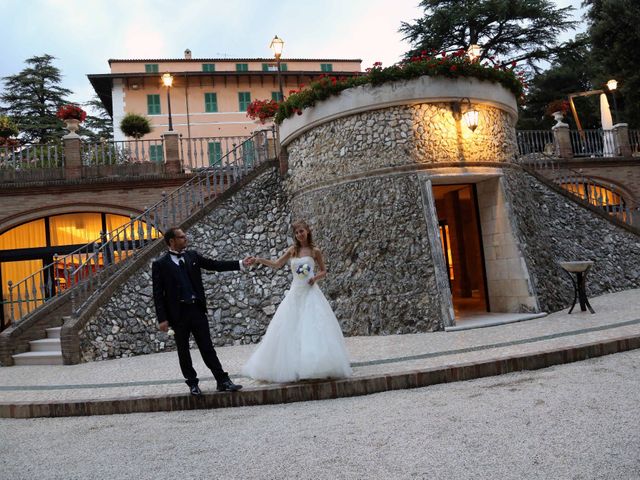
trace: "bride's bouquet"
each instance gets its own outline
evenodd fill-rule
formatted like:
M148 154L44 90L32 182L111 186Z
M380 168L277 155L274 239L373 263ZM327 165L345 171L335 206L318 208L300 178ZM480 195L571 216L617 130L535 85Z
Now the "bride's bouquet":
M311 267L306 263L304 263L297 266L295 272L298 277L298 278L303 279L309 276L311 272Z

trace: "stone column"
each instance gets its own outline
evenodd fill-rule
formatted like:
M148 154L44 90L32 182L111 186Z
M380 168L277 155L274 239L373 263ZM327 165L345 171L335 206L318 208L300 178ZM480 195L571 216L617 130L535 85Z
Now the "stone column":
M164 141L165 155L165 165L166 163L165 173L172 174L178 174L182 173L180 158L179 139L179 134L176 132L170 131L172 132L165 132L162 136Z
M624 157L631 157L631 147L629 139L628 128L628 124L624 123L619 123L613 126L614 138L616 155Z
M573 156L570 137L569 125L564 123L558 123L552 127L552 128L556 150L558 157L566 159L574 157Z
M70 180L82 178L81 139L76 133L70 133L70 134L63 136L64 150L64 173L65 179Z

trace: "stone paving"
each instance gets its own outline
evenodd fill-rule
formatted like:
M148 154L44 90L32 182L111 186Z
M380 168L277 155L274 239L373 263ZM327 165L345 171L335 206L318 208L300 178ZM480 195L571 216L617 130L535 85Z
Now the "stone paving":
M360 387L354 385L350 394L362 394L362 382L387 379L387 384L407 373L434 372L459 366L480 365L517 357L532 358L541 352L570 351L594 344L598 345L633 339L632 343L620 349L637 348L640 337L640 290L629 290L589 299L596 313L575 311L569 315L565 310L540 318L502 325L458 331L371 337L348 337L346 341L355 375L350 379L332 382L334 394L338 383L339 396L349 396L349 383L361 382ZM85 403L122 400L127 401L189 397L179 370L176 352L155 354L68 366L25 366L0 368L0 416L12 416L6 410L10 405L51 404L70 402ZM283 401L305 400L305 388L315 382L282 385L257 382L242 376L239 372L256 345L242 345L217 349L223 365L235 381L244 385L239 403L248 404L260 403L260 391L273 392L281 388L299 387L295 396ZM198 352L193 350L194 366L200 375L202 391L210 398L237 395L215 393L215 382L203 363ZM236 403L216 401L215 406L231 406ZM175 405L166 409L173 410L181 407ZM149 409L165 409L157 406Z

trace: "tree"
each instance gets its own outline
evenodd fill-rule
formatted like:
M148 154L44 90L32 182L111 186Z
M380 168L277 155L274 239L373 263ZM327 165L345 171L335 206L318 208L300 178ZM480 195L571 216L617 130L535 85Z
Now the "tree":
M640 52L638 48L640 41L640 33L638 26L640 19L640 3L635 0L586 0L583 4L588 7L587 18L590 24L588 31L591 38L594 60L600 65L600 74L594 79L599 88L608 80L612 78L619 82L617 96L619 111L622 120L637 128L640 124L640 72L637 68L640 64Z
M61 78L60 70L52 64L55 57L44 53L44 55L31 57L24 62L29 66L17 74L3 78L5 88L0 100L4 106L0 108L1 112L11 117L20 129L23 141L45 143L57 140L64 134L62 122L55 117L57 108L68 101L64 99L73 93L69 90L60 86Z
M138 139L151 132L151 124L148 118L144 116L132 113L127 113L120 123L120 129L127 137L131 137Z
M86 136L90 141L111 140L113 139L113 121L105 107L96 94L92 99L83 105L97 114L93 115L88 115L84 123L84 127L80 130L79 134L82 136Z
M566 43L560 54L555 57L548 69L532 77L529 84L529 89L526 99L526 104L521 108L517 128L529 130L549 129L554 123L545 112L547 106L554 100L566 100L571 93L584 92L594 89L593 78L598 77L599 67L593 62L589 36L585 34L580 34L573 40ZM583 128L600 128L599 104L598 96L590 97L577 97L573 99ZM566 121L575 129L573 118L569 115Z
M537 62L548 59L562 49L557 40L559 34L574 27L576 22L568 20L573 7L556 8L550 0L422 0L419 5L424 8L425 16L411 23L403 22L399 30L412 45L413 49L406 53L407 58L419 55L421 51L446 51L462 49L467 50L471 44L478 44L482 49L480 61L493 57L500 59L503 63L524 62L534 71L540 71Z

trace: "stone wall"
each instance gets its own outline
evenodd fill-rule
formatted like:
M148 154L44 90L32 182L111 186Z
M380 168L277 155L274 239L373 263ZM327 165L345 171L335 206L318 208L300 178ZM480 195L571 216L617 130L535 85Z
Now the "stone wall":
M568 276L558 265L558 261L593 260L595 263L587 277L587 291L590 296L627 289L640 287L640 237L610 222L551 188L525 172L514 169L504 169L504 183L510 201L519 240L524 252L540 306L544 311L556 311L570 306L573 299L573 287Z
M440 297L437 292L433 265L426 227L418 174L362 179L308 192L292 199L293 217L307 219L311 225L315 240L324 253L328 275L321 286L332 305L346 335L359 335L413 333L442 329Z
M429 164L439 164L455 162L504 162L511 159L515 151L515 133L510 115L494 107L483 105L475 106L481 113L482 122L474 133L454 120L449 104L438 103L401 106L369 111L338 119L314 128L296 138L287 147L291 177L289 186L292 191L310 187L319 182L328 182L374 170Z
M276 171L272 169L263 174L188 230L189 247L211 257L221 259L240 259L250 255L276 257L284 251L290 242L290 216L281 180ZM165 334L158 331L152 295L151 274L151 261L121 286L105 305L100 308L80 333L81 355L84 361L123 357L174 349L176 344ZM289 284L289 274L285 269L275 272L264 266L245 272L204 273L205 292L208 300L208 315L214 344L223 345L258 342Z

